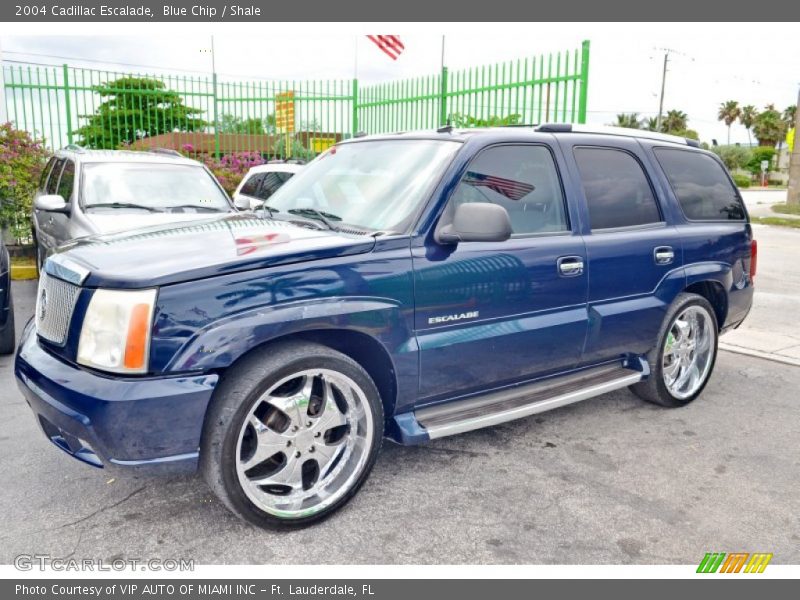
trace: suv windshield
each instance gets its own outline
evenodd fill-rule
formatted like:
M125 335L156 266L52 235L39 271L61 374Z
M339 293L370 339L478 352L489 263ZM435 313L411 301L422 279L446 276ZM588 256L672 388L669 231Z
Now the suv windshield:
M229 212L230 206L224 193L205 169L200 166L151 163L88 163L84 166L82 183L83 205L86 209L105 209L126 208L147 210L153 212Z
M438 177L460 147L459 142L432 140L377 140L344 144L333 147L302 170L279 189L269 200L269 209L315 218L321 214L336 227L343 223L370 230L403 231L407 229L431 185Z

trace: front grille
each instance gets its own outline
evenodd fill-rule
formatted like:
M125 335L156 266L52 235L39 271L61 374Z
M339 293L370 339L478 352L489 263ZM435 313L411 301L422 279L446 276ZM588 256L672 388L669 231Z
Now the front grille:
M36 315L36 326L39 336L52 343L62 346L66 341L67 332L80 291L80 287L43 273L40 278L37 298Z

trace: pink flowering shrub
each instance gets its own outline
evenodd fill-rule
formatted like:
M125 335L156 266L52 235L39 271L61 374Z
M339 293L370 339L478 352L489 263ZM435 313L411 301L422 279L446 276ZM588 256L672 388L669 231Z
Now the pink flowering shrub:
M217 159L210 155L203 160L206 165L218 179L220 183L227 192L232 195L239 183L250 168L265 163L265 159L258 152L236 152L224 155Z
M41 173L49 154L42 141L34 139L27 131L15 129L10 122L0 125L0 226L10 231L13 237L19 241L28 240L30 236L30 216L32 200L38 184Z

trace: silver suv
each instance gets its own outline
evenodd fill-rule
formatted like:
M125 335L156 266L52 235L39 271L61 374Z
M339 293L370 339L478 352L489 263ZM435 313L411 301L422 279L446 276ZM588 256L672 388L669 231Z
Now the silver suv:
M204 165L170 150L159 150L144 152L97 150L86 150L74 145L56 152L45 167L33 204L32 225L39 265L55 247L74 238L165 223L209 218L215 214L237 212L229 198L214 176Z

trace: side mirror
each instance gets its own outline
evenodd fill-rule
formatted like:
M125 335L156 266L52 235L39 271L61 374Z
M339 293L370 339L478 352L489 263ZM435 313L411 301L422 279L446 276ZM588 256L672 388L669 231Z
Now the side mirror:
M34 207L38 210L49 212L68 212L68 205L62 196L57 194L48 194L46 195L42 195L37 197L34 203Z
M467 203L457 207L452 223L441 227L435 234L436 241L443 244L454 244L471 241L482 242L496 242L508 240L513 232L508 213L503 207L488 203Z
M237 209L242 210L250 210L251 206L250 199L247 197L239 194L235 194L233 199L234 205Z
M249 201L249 206L250 210L256 210L262 207L265 203L263 200L256 199L254 198L250 198Z

